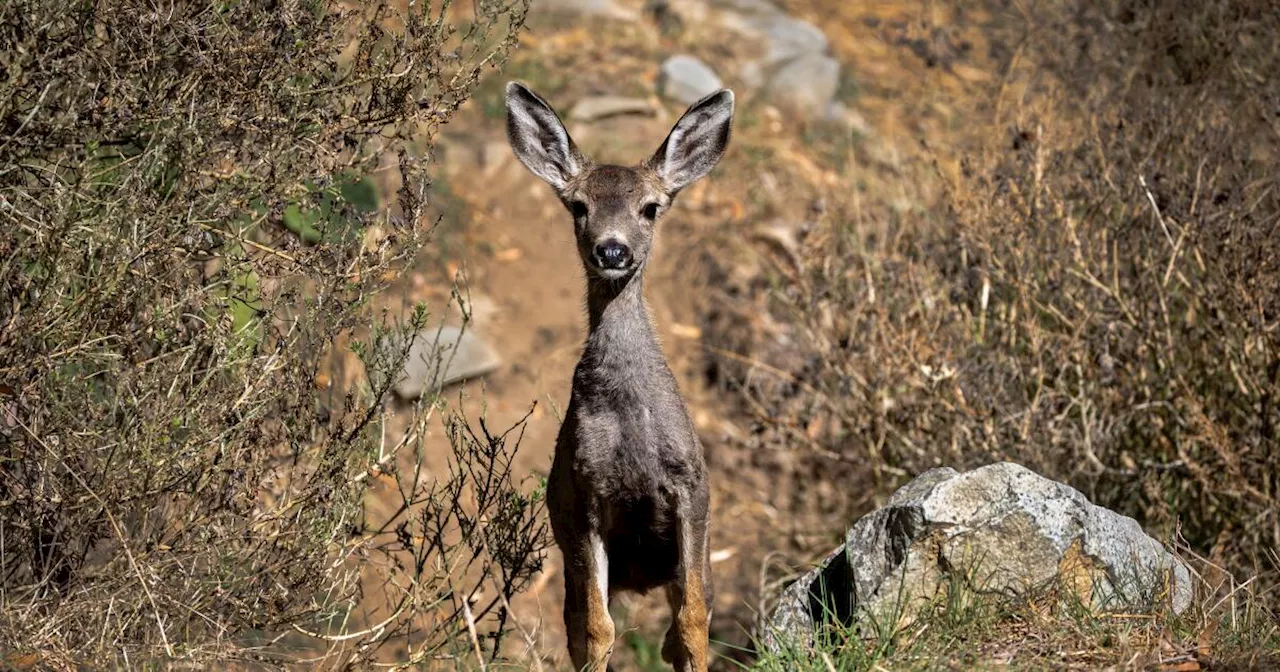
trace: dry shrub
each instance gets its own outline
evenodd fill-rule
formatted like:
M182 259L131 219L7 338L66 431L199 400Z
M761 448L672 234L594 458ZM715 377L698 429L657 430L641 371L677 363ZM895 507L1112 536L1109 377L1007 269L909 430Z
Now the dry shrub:
M357 577L370 552L361 533L361 501L373 462L386 466L381 409L388 388L426 314L378 326L359 349L368 381L334 409L317 406L321 353L336 336L370 320L367 306L429 234L424 167L434 132L466 100L483 71L504 61L529 3L482 1L465 17L438 3L415 3L406 14L380 5L354 13L324 0L64 3L51 0L21 0L0 6L0 419L1 652L38 652L47 665L114 659L135 664L160 656L190 658L277 653L279 635L297 628L330 636L325 648L349 665L370 655L448 592L423 563L403 567L400 619L337 639L360 595ZM477 481L459 471L437 484L418 484L404 495L415 506L434 503L439 524L464 525L477 499L499 503L480 512L495 524L488 544L504 544L488 568L517 588L539 556L538 528L528 526L538 504L502 475L506 442L463 442L465 463L494 476ZM379 204L368 176L385 147L392 149L405 179L394 204ZM456 614L419 643L419 652L463 631ZM449 507L449 486L470 498L467 511ZM436 403L429 399L413 408L420 427ZM431 550L420 537L410 547Z
M1079 487L1096 502L1135 516L1154 531L1170 536L1178 529L1193 546L1243 573L1271 570L1280 540L1280 408L1280 186L1276 183L1280 120L1280 20L1272 3L1113 0L1107 3L1043 3L1016 15L1003 14L1006 44L1018 45L984 108L972 114L982 146L960 156L960 177L949 181L941 205L923 216L856 198L835 202L826 223L806 239L802 271L793 281L766 291L775 323L792 327L800 345L771 350L728 325L710 338L757 348L745 353L779 370L738 366L734 371L765 436L813 448L814 472L838 479L871 475L880 494L937 463L966 468L1007 458ZM836 482L848 495L845 522L866 509L858 490Z
M1098 499L1169 533L1177 520L1191 545L1233 558L1237 569L1246 569L1280 546L1280 453L1274 397L1280 389L1280 194L1276 180L1280 50L1273 37L1280 21L1270 3L1114 3L1104 9L1085 6L1051 19L1040 34L1045 86L1028 94L1048 100L1024 107L1013 132L1015 149L990 158L952 206L961 230L959 244L976 287L966 288L965 322L979 326L974 351L982 374L967 395L978 415L994 421L989 446L1024 444L1014 455L1086 487Z

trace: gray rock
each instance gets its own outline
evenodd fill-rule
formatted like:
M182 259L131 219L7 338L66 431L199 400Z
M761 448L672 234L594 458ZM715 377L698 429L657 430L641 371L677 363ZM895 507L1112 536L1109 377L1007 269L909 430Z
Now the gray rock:
M781 15L781 10L775 5L767 0L712 0L711 4L716 7L730 10L746 14L777 15Z
M533 0L531 7L532 11L550 13L588 15L623 20L633 21L639 19L639 14L633 10L620 6L613 0Z
M961 474L949 468L929 470L896 492L886 506L863 517L846 533L846 543L785 590L764 634L768 647L807 646L816 627L831 617L850 625L871 617L882 623L910 621L923 605L945 594L954 578L962 580L974 591L1016 596L1054 584L1077 593L1082 603L1099 610L1153 611L1168 603L1176 614L1188 608L1194 595L1189 568L1143 531L1135 520L1090 503L1080 492L1012 463L998 463Z
M825 115L838 90L840 77L840 64L832 58L818 53L810 53L798 57L783 65L772 77L766 89L767 99L776 107L787 110L806 119L818 119Z
M445 326L438 329L432 328L418 333L411 347L408 359L393 389L396 395L407 400L416 399L425 392L451 383L483 375L496 369L502 362L497 354L470 329L466 330L451 326Z
M669 58L661 65L657 84L660 94L685 104L691 104L701 98L721 88L723 84L713 70L696 58L685 55L676 55Z
M767 0L712 0L712 6L719 10L714 15L714 20L721 28L734 32L760 45L763 56L741 64L738 75L747 89L761 88L768 80L770 75L793 60L804 56L825 54L829 48L829 41L821 29L808 22L788 16Z
M588 122L619 115L636 114L647 116L655 115L656 111L650 101L645 99L605 95L601 96L590 96L579 100L569 112L570 118L574 120Z
M766 42L766 52L762 62L767 68L806 54L823 54L828 49L829 43L824 33L814 25L801 20L783 16L753 18L748 24L760 31Z
M819 28L805 21L782 14L765 3L763 6L722 11L714 16L720 27L737 33L748 39L761 43L764 53L759 62L764 67L774 66L801 55L811 53L825 53L830 45L828 39Z

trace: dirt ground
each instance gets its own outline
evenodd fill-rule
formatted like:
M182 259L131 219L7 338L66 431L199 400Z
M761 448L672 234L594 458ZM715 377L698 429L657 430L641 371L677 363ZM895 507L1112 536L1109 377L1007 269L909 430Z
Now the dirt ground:
M865 511L877 504L865 470L845 462L829 462L751 443L752 419L708 371L735 354L703 338L704 327L723 313L716 294L765 270L785 277L788 242L812 228L824 226L827 203L852 199L864 204L869 231L883 230L877 214L928 208L943 177L959 169L952 157L967 139L965 120L996 85L995 62L1007 58L1008 47L987 40L991 15L925 2L850 3L833 0L796 0L785 9L824 28L844 69L840 98L866 121L858 128L791 122L733 78L743 48L732 36L689 25L676 37L662 33L651 20L557 19L536 15L505 73L493 74L444 132L438 147L440 190L465 211L460 224L441 232L444 253L427 254L403 290L405 305L420 299L441 306L450 278L461 271L473 299L473 328L502 355L502 368L462 390L468 415L486 414L491 427L506 428L531 412L516 461L516 474L546 475L585 329L584 283L574 247L571 220L551 191L520 165L506 146L500 90L507 78L526 80L564 114L585 95L611 94L649 97L662 111L654 117L624 116L591 123L569 122L569 131L585 152L604 162L635 163L656 149L683 106L656 98L657 64L673 53L692 53L709 62L740 95L731 151L712 175L680 196L660 230L654 261L647 274L647 294L665 349L704 442L712 472L714 611L712 634L721 669L733 669L771 585L834 547L851 511ZM568 669L561 616L562 588L559 552L552 550L536 583L512 605L518 626L511 654L521 666ZM620 637L614 660L617 669L653 669L669 614L660 595L621 597L613 607ZM777 337L782 331L761 313L743 318L752 339ZM391 504L387 485L369 502L375 513ZM437 436L438 459L445 460L449 447ZM641 2L621 3L640 12Z

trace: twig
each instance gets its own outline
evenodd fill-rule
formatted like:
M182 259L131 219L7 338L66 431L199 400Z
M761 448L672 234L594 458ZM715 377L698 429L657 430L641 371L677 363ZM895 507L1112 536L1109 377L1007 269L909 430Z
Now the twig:
M382 456L370 467L354 477L350 482L355 485L381 472L385 472L387 466L396 459L400 450L413 441L417 439L418 435L417 431L408 431L391 450ZM428 406L422 419L424 423L429 422L435 411L435 406ZM385 431L385 417L384 419L384 433Z
M161 639L167 655L171 659L175 657L172 647L168 640L163 621L154 597L131 550L121 527L105 502L88 483L39 437L19 418L18 423L29 436L33 440L62 465L88 494L100 505L121 545L134 572L152 608L158 627Z
M1176 250L1177 246L1173 237L1164 219L1155 199L1148 186L1144 176L1139 174L1139 182L1153 210L1165 236L1170 246Z
M197 225L209 232L217 233L221 235L225 235L240 243L280 258L295 264L301 263L296 258L286 253L262 244L250 240L240 235L232 234L228 231L205 224L197 221Z
M333 643L338 643L370 635L379 635L393 622L403 614L409 601L405 600L399 605L394 613L382 622L360 631L338 635L326 635L309 631L294 623L291 627L295 631L310 637Z
M468 596L462 596L461 604L466 623L469 636L481 671L484 672L487 668L483 655L481 646L479 642L475 625L475 620L469 605L470 600Z
M507 592L496 576L490 573L489 577L507 613L511 615L512 621L520 632L529 650L533 652L536 648L536 643L532 635L520 621L507 596ZM495 556L489 545L486 535L479 534L482 546L486 552L491 558ZM540 672L543 668L541 659L535 655L534 660L536 669ZM495 643L494 655L498 654L498 648Z
M3 152L8 146L25 128L34 117L42 105L45 98L51 87L57 80L47 82L35 104L16 130L6 139L3 145L0 145L0 152Z
M1180 232L1175 245L1162 280L1162 286L1167 287L1169 283L1182 247L1184 241L1187 235L1189 226L1184 226Z

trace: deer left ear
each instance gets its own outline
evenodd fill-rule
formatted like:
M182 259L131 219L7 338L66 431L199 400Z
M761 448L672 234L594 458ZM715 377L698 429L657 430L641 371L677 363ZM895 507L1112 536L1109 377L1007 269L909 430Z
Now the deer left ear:
M709 173L724 155L730 139L734 107L734 93L728 89L722 89L703 98L692 105L675 125L666 139L646 164L658 174L669 194L674 194Z
M559 117L549 104L529 88L517 82L509 82L506 87L507 131L509 142L519 160L533 173L548 183L559 192L582 170L586 162L569 135Z

